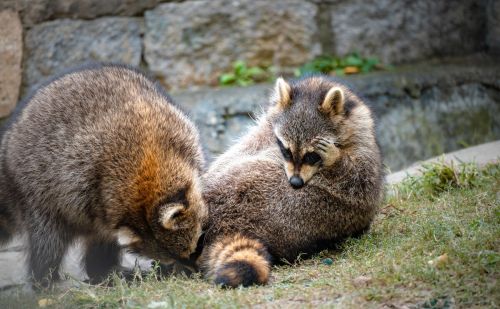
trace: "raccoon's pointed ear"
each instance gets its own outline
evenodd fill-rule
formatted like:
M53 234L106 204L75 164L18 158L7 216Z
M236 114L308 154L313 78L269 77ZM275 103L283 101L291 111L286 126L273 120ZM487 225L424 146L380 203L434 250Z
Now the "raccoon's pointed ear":
M165 207L160 213L160 221L161 225L166 229L173 230L177 229L176 218L183 212L185 207L181 205L177 206L169 207Z
M289 84L281 77L280 77L276 80L275 87L273 97L273 102L275 102L275 106L280 110L282 110L290 106L291 102L291 88Z
M319 107L320 112L325 113L323 114L328 114L333 111L335 111L337 115L338 114L342 112L344 107L344 94L342 89L338 87L332 87L327 93L323 101Z

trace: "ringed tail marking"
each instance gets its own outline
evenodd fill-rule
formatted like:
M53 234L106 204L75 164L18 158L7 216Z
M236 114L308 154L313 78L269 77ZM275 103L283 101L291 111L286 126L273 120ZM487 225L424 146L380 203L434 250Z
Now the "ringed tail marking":
M216 284L225 287L249 286L255 284L266 284L269 278L271 262L271 258L265 247L260 241L249 238L238 234L225 238L215 243L210 249L207 263L208 271L208 277L212 279Z

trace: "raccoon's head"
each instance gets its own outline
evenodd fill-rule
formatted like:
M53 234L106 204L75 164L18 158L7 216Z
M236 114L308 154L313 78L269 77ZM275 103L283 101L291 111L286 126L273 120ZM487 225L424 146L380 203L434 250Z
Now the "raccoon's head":
M350 103L346 105L345 98L347 89L336 83L322 77L310 77L289 84L281 78L277 79L272 99L273 105L270 110L270 117L276 139L276 143L279 148L284 162L284 166L290 185L295 188L301 188L318 172L333 165L341 154L346 133L343 124L346 114L346 107L351 108Z
M126 247L131 251L145 256L165 262L173 258L179 260L187 259L195 250L202 231L202 227L206 220L208 212L202 196L199 173L199 169L191 167L190 164L180 160L161 161L166 168L153 168L153 173L141 171L140 184L137 188L135 206L129 216L123 220L118 236L120 244Z

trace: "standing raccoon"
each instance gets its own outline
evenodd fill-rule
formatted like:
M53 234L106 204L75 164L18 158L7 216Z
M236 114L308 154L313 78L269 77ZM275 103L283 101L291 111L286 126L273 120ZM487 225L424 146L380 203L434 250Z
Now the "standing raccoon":
M234 287L240 285L262 284L267 283L272 262L284 259L292 261L301 253L311 253L331 247L347 237L359 234L368 229L374 217L382 196L383 174L381 168L381 157L374 133L374 124L370 110L360 97L343 84L325 77L317 76L303 79L289 84L281 78L277 80L271 106L247 135L214 162L204 177L204 198L209 210L204 249L199 260L206 275L218 284Z
M195 249L207 211L201 195L200 177L204 163L196 129L181 111L176 108L161 87L137 71L122 66L100 64L82 68L58 77L36 90L4 133L0 150L0 242L5 243L17 231L26 230L29 243L29 273L35 281L44 284L58 278L58 268L69 244L78 237L84 237L85 251L82 263L91 281L99 281L119 264L121 246L154 259L164 260L187 258Z

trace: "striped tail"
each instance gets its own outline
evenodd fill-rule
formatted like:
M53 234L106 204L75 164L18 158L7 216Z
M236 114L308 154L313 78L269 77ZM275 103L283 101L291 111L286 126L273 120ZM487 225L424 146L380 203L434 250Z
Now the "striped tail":
M206 270L206 276L215 282L215 284L225 287L249 286L255 284L266 284L269 278L271 263L271 257L265 247L260 241L236 234L215 242L208 250L208 257L205 261L204 269Z

